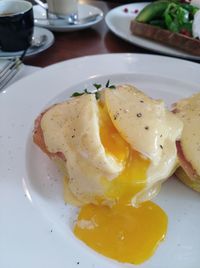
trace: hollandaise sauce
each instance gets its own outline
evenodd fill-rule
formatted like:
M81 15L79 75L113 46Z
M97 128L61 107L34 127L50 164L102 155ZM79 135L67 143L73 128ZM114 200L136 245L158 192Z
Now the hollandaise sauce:
M104 183L107 190L106 195L107 198L115 201L113 206L106 206L102 204L96 205L89 204L82 207L79 214L74 230L75 235L93 249L98 252L106 256L119 261L128 263L139 264L148 259L154 252L160 241L164 239L167 229L167 217L164 211L158 206L152 202L148 201L141 204L136 208L131 205L131 198L146 186L147 171L151 161L132 149L128 143L123 139L114 126L105 107L99 103L100 119L100 138L107 154L111 156L124 165L123 171L115 178L111 181L106 180L106 178L102 178L102 183Z

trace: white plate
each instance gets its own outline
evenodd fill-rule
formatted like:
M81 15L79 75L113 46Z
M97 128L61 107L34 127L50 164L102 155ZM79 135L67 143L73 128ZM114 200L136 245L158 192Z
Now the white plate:
M91 27L99 22L103 19L103 11L98 8L94 6L85 4L80 4L79 2L78 7L78 15L80 19L82 19L88 16L96 14L100 14L99 15L96 19L96 20L88 22L83 24L75 25L52 25L47 21L49 20L40 21L38 20L37 22L37 18L40 19L47 19L46 12L41 6L37 5L36 4L33 8L34 13L35 25L42 27L44 27L56 32L64 32L75 31Z
M104 84L109 78L112 83L132 83L151 96L157 98L163 98L168 105L179 99L190 95L195 92L200 90L200 66L194 63L167 57L135 54L109 54L103 55L78 58L60 63L41 70L17 82L3 92L0 96L0 209L0 268L18 267L23 268L53 268L57 267L62 268L112 268L133 267L128 265L117 263L98 254L86 246L74 237L72 230L73 221L76 210L72 207L64 205L62 193L62 181L53 164L33 143L31 139L34 119L46 106L69 97L74 91L81 90L91 86L94 82ZM200 218L200 198L199 194L191 190L175 179L171 178L163 185L162 190L155 200L166 212L169 218L169 226L166 240L161 244L153 257L143 265L135 267L150 268L198 268L200 261L200 230L199 226Z
M106 23L110 30L115 34L125 40L130 42L131 43L156 52L179 57L194 60L200 60L200 56L194 56L176 49L160 44L155 42L132 34L130 30L130 22L137 16L138 12L136 14L135 11L139 11L145 7L148 3L141 2L139 3L129 4L123 5L113 9L109 12L107 14L105 18ZM127 8L128 12L123 11Z
M34 27L34 33L33 35L35 39L39 38L41 35L45 35L47 36L47 40L46 40L45 44L37 48L29 48L26 53L26 57L28 56L32 56L34 55L42 52L49 48L54 42L54 37L53 33L46 29L38 27ZM23 52L24 51L10 52L5 52L1 50L0 51L0 57L10 58L11 57L21 56Z

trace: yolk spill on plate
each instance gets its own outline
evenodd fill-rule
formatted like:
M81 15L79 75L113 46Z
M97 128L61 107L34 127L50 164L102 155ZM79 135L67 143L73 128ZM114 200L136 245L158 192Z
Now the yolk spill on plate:
M137 264L141 263L148 259L154 252L160 241L164 238L167 226L167 217L163 210L152 202L145 202L140 207L136 208L129 206L115 206L111 208L107 206L103 206L87 205L82 208L79 215L77 223L74 230L75 235L89 246L98 252L106 256L122 262Z
M141 263L148 259L154 252L160 241L164 239L167 229L167 217L164 211L154 203L149 201L142 204L136 208L131 206L131 197L144 188L146 184L146 174L151 161L141 156L138 152L134 151L124 139L120 135L114 126L105 107L99 104L100 118L100 133L101 141L105 149L106 153L112 155L118 161L124 165L124 169L119 176L110 182L104 178L102 181L107 188L107 197L115 200L115 205L111 207L100 205L86 205L81 208L74 230L75 235L89 246L98 252L106 256L122 262L137 264Z

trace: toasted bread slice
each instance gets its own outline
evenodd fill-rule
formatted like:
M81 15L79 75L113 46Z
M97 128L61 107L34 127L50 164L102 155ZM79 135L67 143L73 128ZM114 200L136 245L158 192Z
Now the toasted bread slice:
M182 34L170 32L171 31L167 30L145 23L137 22L136 20L132 20L130 25L130 29L133 34L142 37L161 43L165 45L179 49L184 51L192 55L196 56L200 56L200 40L190 37L187 36Z

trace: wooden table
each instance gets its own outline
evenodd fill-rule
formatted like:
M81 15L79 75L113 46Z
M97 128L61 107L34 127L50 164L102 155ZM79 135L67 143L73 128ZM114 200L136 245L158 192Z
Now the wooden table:
M44 67L49 65L55 63L65 60L87 55L91 55L109 53L123 52L150 53L149 51L138 47L123 40L114 35L108 28L106 24L104 18L101 22L95 25L90 28L83 30L71 32L54 32L55 38L55 42L50 48L43 52L34 56L25 59L25 64L36 66ZM111 9L117 6L122 5L122 2L111 2L88 0L84 0L80 3L85 3L93 5L100 8L105 14Z
M54 33L55 37L55 42L50 48L43 52L34 56L25 59L25 64L36 66L45 67L52 64L69 59L87 55L91 55L109 53L146 53L157 54L145 49L141 48L121 39L113 34L108 28L104 19L101 22L91 28L79 31L69 32L62 32L64 33L56 32ZM81 3L85 3L93 5L98 7L104 12L105 16L107 12L113 8L123 4L123 2L119 1L103 1L85 0L81 0Z

